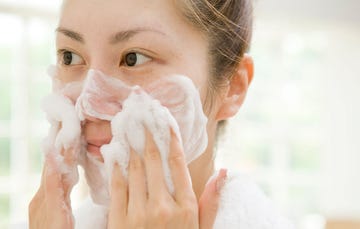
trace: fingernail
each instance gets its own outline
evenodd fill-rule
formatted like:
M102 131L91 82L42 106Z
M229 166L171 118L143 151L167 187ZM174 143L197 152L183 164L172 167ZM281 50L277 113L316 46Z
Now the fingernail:
M227 179L227 169L220 169L217 179L216 184L216 191L219 195L221 192L221 191L225 184Z

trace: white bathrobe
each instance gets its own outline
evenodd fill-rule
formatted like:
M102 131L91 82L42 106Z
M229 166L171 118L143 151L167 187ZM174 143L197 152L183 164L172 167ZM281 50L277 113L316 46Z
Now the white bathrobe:
M293 229L295 228L289 220L280 213L272 203L256 185L247 176L240 174L236 174L229 172L228 175L227 180L221 192L220 204L214 226L214 229ZM89 198L80 208L75 211L75 228L77 229L100 228L98 229L106 228L107 218L107 209L103 206L94 204Z

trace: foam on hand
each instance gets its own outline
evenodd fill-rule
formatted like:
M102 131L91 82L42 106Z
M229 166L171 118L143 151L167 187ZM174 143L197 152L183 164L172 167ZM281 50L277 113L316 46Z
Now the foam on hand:
M206 127L207 119L203 112L199 93L189 78L180 75L164 77L142 88L138 86L130 86L118 79L106 75L100 71L90 69L76 105L76 110L80 119L93 118L105 120L111 120L111 125L113 138L109 144L103 146L101 150L107 172L107 177L102 173L88 171L85 164L85 169L88 179L95 180L96 186L89 182L93 199L100 204L108 205L109 191L106 187L99 187L100 180L109 182L114 163L118 163L126 176L130 150L130 146L133 150L142 156L145 144L145 128L151 133L162 157L164 171L168 188L173 193L173 187L167 161L167 156L169 152L170 134L170 128L174 131L180 142L186 142L183 146L186 162L189 163L205 151L207 144L207 136Z
M148 85L144 86L141 90L149 95L153 99L158 100L162 106L167 108L175 119L179 127L181 138L186 143L184 146L184 151L187 162L189 163L200 155L205 149L207 145L207 136L206 127L207 119L203 112L199 93L191 80L187 77L179 75L171 75L173 76L164 77ZM135 86L129 86L122 81L113 77L106 75L100 71L94 70L89 70L84 86L76 104L76 109L80 118L83 119L90 117L111 121L118 112L122 112L124 102L135 89L141 87ZM136 111L138 112L141 107Z
M105 164L108 170L109 178L113 170L113 166L115 162L119 164L123 171L123 173L127 178L127 166L129 161L130 147L143 158L146 130L150 132L159 151L162 160L162 164L164 171L166 184L170 192L173 194L174 190L168 163L167 164L171 137L170 127L180 140L180 134L178 126L175 120L170 113L168 109L162 106L159 101L153 99L146 93L140 90L135 89L124 102L122 111L117 114L113 119L111 123L112 128L113 138L110 144L102 146L101 150ZM142 110L139 112L139 107Z
M85 120L87 116L90 117L97 118L103 120L111 121L115 114L121 111L122 107L122 103L128 96L131 92L132 88L121 81L109 76L107 76L100 71L90 69L88 72L87 77L84 83L83 89L80 95L77 100L76 109L81 120Z
M80 229L92 227L99 228L106 228L107 222L107 213L110 199L109 182L114 163L118 163L126 177L129 158L130 148L140 155L144 153L145 139L145 128L150 132L159 150L162 159L166 183L170 192L174 192L167 160L171 136L170 129L172 129L176 136L182 144L187 164L195 159L205 151L207 144L206 124L207 120L203 112L199 94L189 78L182 76L172 76L164 77L142 88L128 85L117 79L106 75L99 71L90 70L85 80L69 83L62 83L57 74L57 70L54 66L49 72L53 81L53 92L44 101L43 106L51 126L48 136L45 140L43 146L45 153L54 153L59 167L67 182L72 186L76 184L78 179L77 164L84 167L86 179L89 185L92 201L78 212L76 216L76 228ZM267 228L272 229L293 228L284 218L275 213L265 196L259 191L242 176L234 176L230 175L222 191L214 228L237 228L241 227L250 229ZM113 138L109 144L102 146L101 151L104 159L104 163L86 152L86 144L81 133L81 122L88 118L95 118L111 121L111 125Z
M143 87L128 85L124 82L114 77L108 76L97 70L89 70L85 80L63 84L57 73L57 67L51 67L48 72L52 76L54 93L47 98L44 107L49 116L52 127L48 138L54 141L48 141L49 145L53 144L59 149L73 147L78 160L78 164L84 167L86 178L90 188L91 195L95 203L107 205L110 199L108 185L114 163L118 163L126 176L130 150L130 146L136 153L143 155L145 143L145 128L149 131L153 137L161 155L167 185L170 191L174 192L167 160L171 136L170 132L171 128L183 146L186 162L189 163L205 151L207 144L207 134L206 129L207 119L203 112L199 92L188 77L176 75L161 78ZM86 118L94 118L111 121L112 133L113 137L109 145L104 145L101 149L104 160L104 164L98 161L86 152L86 145L79 143L81 129L80 125L82 121L86 122Z
M47 118L51 126L48 135L43 142L43 151L47 154L55 154L54 156L59 172L65 175L65 179L71 187L77 183L78 179L78 172L77 167L79 156L81 149L81 130L80 121L75 110L75 106L71 100L57 91L55 91L43 99L43 109L47 115Z

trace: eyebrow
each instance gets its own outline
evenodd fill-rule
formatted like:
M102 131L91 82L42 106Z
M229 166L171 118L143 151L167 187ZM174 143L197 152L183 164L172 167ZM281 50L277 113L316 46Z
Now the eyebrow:
M141 28L137 28L129 30L121 31L117 33L112 37L110 38L109 43L114 44L124 42L130 39L136 35L143 32L154 32L162 35L166 35L164 33L158 30L152 28L144 27L139 27Z
M59 33L61 33L66 36L72 39L81 43L85 43L85 41L82 35L76 32L62 27L58 27L55 31Z
M109 43L114 45L115 44L127 41L136 35L143 32L154 32L162 35L166 35L166 34L158 30L152 28L144 27L139 27L141 28L136 28L134 29L121 31L116 33L109 39ZM55 31L61 33L64 35L76 41L84 44L85 40L83 36L79 33L62 27L58 27Z

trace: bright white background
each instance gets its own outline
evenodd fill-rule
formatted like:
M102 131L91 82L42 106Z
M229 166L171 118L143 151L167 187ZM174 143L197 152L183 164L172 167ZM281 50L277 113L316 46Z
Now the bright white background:
M321 1L257 0L255 4L255 27L251 53L256 65L255 77L246 102L238 116L231 120L227 133L218 149L217 166L245 172L254 178L271 198L294 220L300 229L322 229L326 219L360 219L360 120L360 72L359 68L360 54L360 2L356 0ZM27 206L39 183L42 157L40 150L41 139L46 135L48 125L40 108L41 98L50 91L50 81L45 72L48 65L55 62L54 31L59 1L34 0L30 1L0 0L0 204L0 228L7 228L27 219Z

